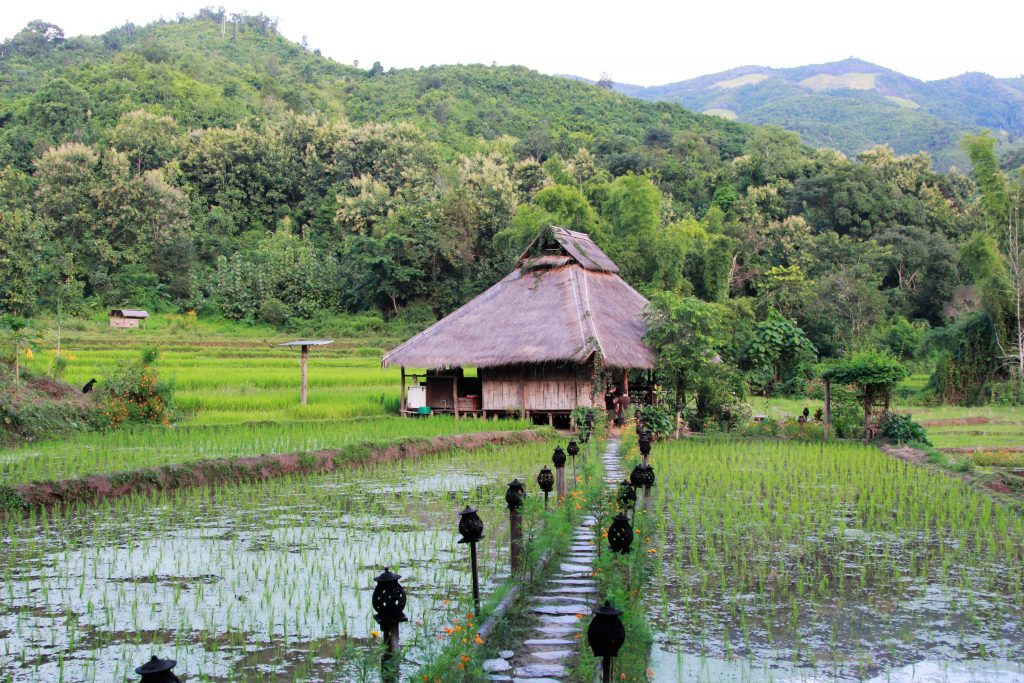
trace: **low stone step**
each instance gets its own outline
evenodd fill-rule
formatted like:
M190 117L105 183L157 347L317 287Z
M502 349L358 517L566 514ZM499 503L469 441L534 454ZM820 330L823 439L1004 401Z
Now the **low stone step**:
M590 608L586 605L578 604L570 604L542 605L530 608L530 612L537 614L554 615L568 615L585 614L589 612Z
M524 641L524 645L531 647L542 647L555 646L574 645L577 641L563 638L538 638L534 639L528 639Z
M513 683L561 683L560 679L548 677L530 677L526 678L522 677L517 677L512 679Z
M538 618L546 625L553 626L571 626L576 625L579 620L575 615L576 613L569 615L542 615ZM589 613L589 608L583 612L578 612L581 614Z
M536 659L547 662L567 659L572 656L573 651L563 649L563 650L540 651L531 653L531 656Z
M592 571L592 567L587 565L574 564L568 563L560 563L560 571L568 573L588 573Z
M557 638L572 635L576 632L576 629L569 626L554 624L556 625L549 625L541 626L535 629L535 632L543 636Z
M492 681L508 682L513 681L511 676L496 674L491 674L493 675L488 675L487 680Z
M551 583L563 585L578 585L595 586L596 582L592 579L570 578L556 578L551 580Z
M560 677L565 675L565 667L557 664L529 664L516 669L514 674L516 678L535 679L545 677Z
M597 592L595 586L564 586L555 590L549 591L548 596L568 595L579 594L592 594Z

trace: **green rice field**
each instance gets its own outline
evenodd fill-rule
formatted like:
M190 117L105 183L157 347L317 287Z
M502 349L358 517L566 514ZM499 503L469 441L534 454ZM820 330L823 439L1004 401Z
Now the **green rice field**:
M903 462L871 447L855 444L691 439L656 445L653 460L658 473L653 514L658 552L646 603L656 633L651 665L656 681L1021 681L1024 673L1019 645L1024 637L1024 520L1017 511L945 474Z
M408 595L408 622L402 629L406 672L429 660L454 632L469 631L467 612L471 612L467 546L457 545L457 512L469 503L478 507L486 529L479 551L483 593L488 595L508 573L508 516L504 496L507 483L514 477L529 481L550 457L552 443L483 449L470 457L458 452L344 470L329 475L281 478L263 482L128 498L93 506L9 515L0 526L4 549L0 556L0 681L122 681L153 652L178 661L177 673L202 681L377 681L379 640L370 602L374 577L386 566L400 574ZM524 509L524 535L532 535L544 516L542 499L531 494Z

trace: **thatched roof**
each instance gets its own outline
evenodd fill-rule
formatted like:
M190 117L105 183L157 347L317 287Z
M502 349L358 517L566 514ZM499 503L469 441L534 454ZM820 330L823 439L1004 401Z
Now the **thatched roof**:
M463 366L487 367L558 362L585 363L597 352L603 365L621 368L654 368L656 354L642 342L646 329L642 313L648 301L618 276L618 268L586 234L552 227L553 244L539 237L520 259L516 269L505 278L442 320L400 345L383 357L383 365L433 369Z

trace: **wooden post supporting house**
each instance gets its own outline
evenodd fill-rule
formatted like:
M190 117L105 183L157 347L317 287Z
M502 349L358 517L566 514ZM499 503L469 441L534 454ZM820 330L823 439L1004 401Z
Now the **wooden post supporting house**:
M300 340L278 344L282 347L289 347L300 346L300 372L301 378L300 401L300 405L307 405L308 391L308 354L310 346L323 346L333 343L333 340Z
M401 385L400 408L400 414L405 414L407 401L406 378L405 367L401 365Z

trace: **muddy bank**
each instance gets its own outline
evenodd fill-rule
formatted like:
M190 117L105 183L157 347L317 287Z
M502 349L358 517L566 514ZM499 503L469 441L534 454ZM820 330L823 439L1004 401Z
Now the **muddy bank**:
M0 488L0 518L9 509L26 509L107 500L131 495L173 490L189 487L260 480L295 474L309 474L330 472L342 468L419 457L456 448L470 450L486 446L541 441L549 438L545 432L536 430L484 432L401 440L388 444L354 444L343 448L309 452L205 460L64 480L29 483Z

